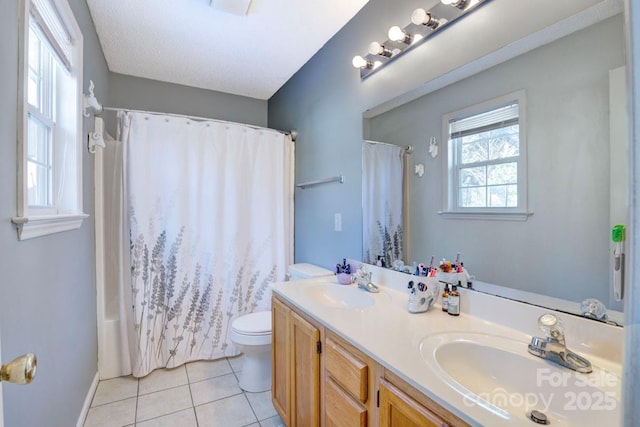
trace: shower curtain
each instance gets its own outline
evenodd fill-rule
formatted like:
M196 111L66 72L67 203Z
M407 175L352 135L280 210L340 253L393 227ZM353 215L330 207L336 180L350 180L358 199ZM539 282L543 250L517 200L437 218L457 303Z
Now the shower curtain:
M393 260L403 260L403 188L404 158L405 148L385 143L363 141L362 150L362 188L363 234L363 260L367 263L376 264L379 260L387 267L391 267Z
M126 273L120 279L120 312L123 353L127 355L133 375L139 378L160 367L174 367L193 360L212 359L238 354L229 338L228 332L231 322L240 315L270 308L270 282L284 280L287 265L292 262L293 208L293 143L290 136L275 131L231 123L192 120L148 113L127 112L119 114L120 137L123 147L123 211L126 216L120 231L122 239L128 245L122 250L121 267Z

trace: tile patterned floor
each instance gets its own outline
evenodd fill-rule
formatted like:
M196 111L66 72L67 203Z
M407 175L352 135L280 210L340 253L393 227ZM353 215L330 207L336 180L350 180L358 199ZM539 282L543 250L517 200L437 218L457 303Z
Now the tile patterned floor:
M255 393L243 392L238 385L237 375L242 365L242 356L211 361L198 361L173 369L156 370L146 377L137 379L130 376L101 381L98 386L85 422L84 427L258 427L274 427L285 426L271 404L271 392Z

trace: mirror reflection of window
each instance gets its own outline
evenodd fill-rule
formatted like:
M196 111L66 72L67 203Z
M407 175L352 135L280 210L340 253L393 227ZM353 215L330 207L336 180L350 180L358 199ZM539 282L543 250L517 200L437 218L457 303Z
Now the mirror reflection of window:
M521 172L526 167L524 153L525 143L521 123L524 112L522 108L524 93L520 92L512 96L504 97L448 114L444 118L446 124L449 146L449 198L448 203L450 212L468 210L481 211L490 209L511 210L525 210L522 201L526 199L525 174Z

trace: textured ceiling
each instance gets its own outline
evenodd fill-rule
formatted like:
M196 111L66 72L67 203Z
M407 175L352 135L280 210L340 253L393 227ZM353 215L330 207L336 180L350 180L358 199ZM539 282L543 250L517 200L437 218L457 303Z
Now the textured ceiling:
M246 15L237 15L221 11L209 5L209 0L87 0L109 68L113 72L218 91L260 99L268 99L368 2L368 0L253 0Z

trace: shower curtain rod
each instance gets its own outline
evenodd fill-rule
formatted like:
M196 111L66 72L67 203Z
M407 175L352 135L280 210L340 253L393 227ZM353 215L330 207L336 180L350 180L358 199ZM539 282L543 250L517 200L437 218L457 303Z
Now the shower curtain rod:
M376 144L391 146L398 147L398 145L393 144L384 142L369 140L365 140L365 142ZM404 147L406 154L412 154L414 151L414 147L413 145L409 145Z
M241 123L222 120L198 116L169 113L149 111L124 108L106 107L102 107L101 111L127 112L131 112L151 114L159 114L174 117L183 118L201 121L212 121L220 123L229 123L247 126L253 129L260 130L272 130L286 135L290 135L293 141L295 141L297 136L297 130L285 131Z

